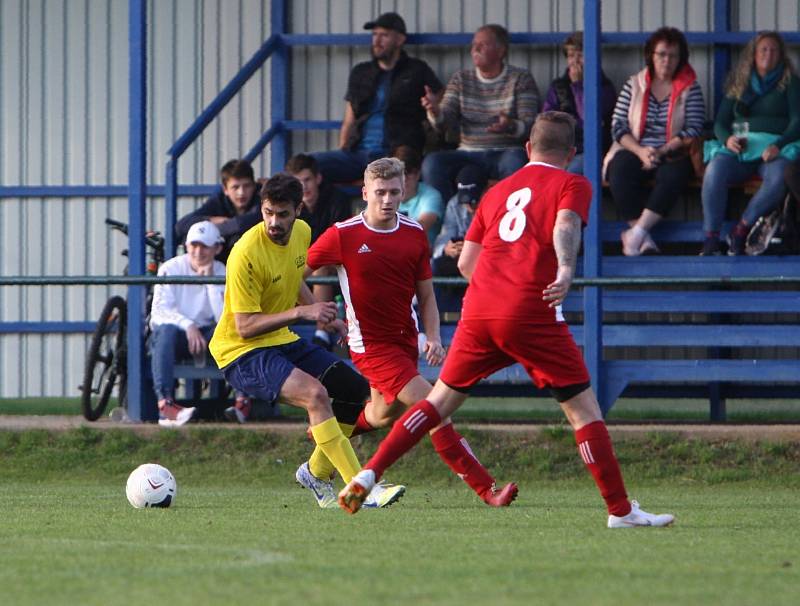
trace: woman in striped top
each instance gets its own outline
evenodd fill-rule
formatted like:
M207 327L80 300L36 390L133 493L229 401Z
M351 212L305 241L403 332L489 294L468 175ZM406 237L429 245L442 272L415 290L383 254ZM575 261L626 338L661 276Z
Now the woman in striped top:
M651 229L666 215L685 188L693 173L688 148L693 138L700 136L705 118L705 106L702 93L694 71L688 62L688 45L682 33L675 28L664 27L653 33L645 44L644 53L647 66L628 80L621 91L616 104L612 121L612 134L614 142L604 160L603 171L619 211L630 227L621 234L623 253L628 256L660 252L650 234ZM652 180L649 196L647 190Z

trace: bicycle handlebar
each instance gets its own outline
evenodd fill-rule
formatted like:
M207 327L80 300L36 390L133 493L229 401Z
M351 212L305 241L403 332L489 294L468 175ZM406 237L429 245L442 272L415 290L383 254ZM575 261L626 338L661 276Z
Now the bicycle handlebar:
M145 234L145 245L157 250L162 250L164 245L164 238L156 231L150 231ZM106 218L105 223L115 230L117 230L128 236L128 225L110 218Z

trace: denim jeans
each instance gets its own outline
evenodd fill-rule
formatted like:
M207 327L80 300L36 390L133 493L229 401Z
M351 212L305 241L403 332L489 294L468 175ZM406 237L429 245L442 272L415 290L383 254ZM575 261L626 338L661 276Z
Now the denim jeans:
M775 209L785 195L784 169L788 163L786 159L779 157L769 162L742 162L732 155L720 153L707 165L702 183L703 229L707 232L718 232L724 220L727 206L729 185L743 183L755 174L759 174L764 181L751 199L742 215L742 220L748 225L753 225L757 219Z
M176 360L183 361L191 358L186 333L183 329L176 325L170 324L163 324L155 327L151 334L149 344L151 359L151 369L153 377L154 389L158 400L173 396L175 383L174 368ZM215 325L199 328L206 341L210 341L214 331Z
M434 152L425 157L422 166L422 180L438 190L446 202L455 194L455 183L458 173L463 166L471 163L484 167L490 179L502 179L512 174L527 163L528 159L524 147L514 148L477 151L449 150Z
M319 172L328 183L347 183L359 180L363 178L364 171L370 162L381 157L388 156L388 152L375 151L371 152L359 150L333 150L324 152L318 152L311 154L316 160Z

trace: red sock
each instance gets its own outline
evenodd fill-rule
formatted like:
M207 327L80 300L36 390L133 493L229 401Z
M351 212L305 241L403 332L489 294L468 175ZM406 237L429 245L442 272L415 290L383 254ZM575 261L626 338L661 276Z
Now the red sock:
M440 413L426 400L421 400L405 412L394 424L391 431L381 443L377 451L364 467L374 471L376 479L380 479L386 469L417 444L430 430L441 422Z
M454 428L451 422L431 434L431 440L437 453L444 462L482 498L487 492L491 495L491 490L494 483L494 479L474 455L467 442Z
M366 419L365 413L365 409L362 409L355 423L353 432L352 432L350 437L354 437L361 434L368 433L375 430L375 428L369 424L369 423Z
M581 457L594 479L607 506L609 514L620 516L627 515L631 510L621 473L605 423L601 421L596 421L578 429L575 433L575 437Z

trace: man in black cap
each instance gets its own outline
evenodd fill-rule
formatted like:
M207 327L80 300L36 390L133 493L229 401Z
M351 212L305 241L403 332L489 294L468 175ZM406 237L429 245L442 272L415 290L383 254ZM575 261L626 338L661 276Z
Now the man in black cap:
M466 164L459 172L456 179L457 193L448 201L441 231L434 244L432 263L433 276L461 277L457 264L463 247L464 238L471 223L480 200L486 188L488 179L486 168L476 164ZM459 308L464 289L449 287L445 288L437 287L436 294L440 309L444 311L454 311Z
M443 86L431 69L424 61L408 56L403 49L406 38L405 21L396 13L390 12L364 24L364 29L372 30L371 61L358 64L351 70L345 98L345 114L340 132L339 150L314 153L321 174L328 182L349 182L361 178L368 163L377 158L391 155L389 151L400 145L408 145L422 151L425 141L423 126L427 115L419 103L427 88L439 94Z

